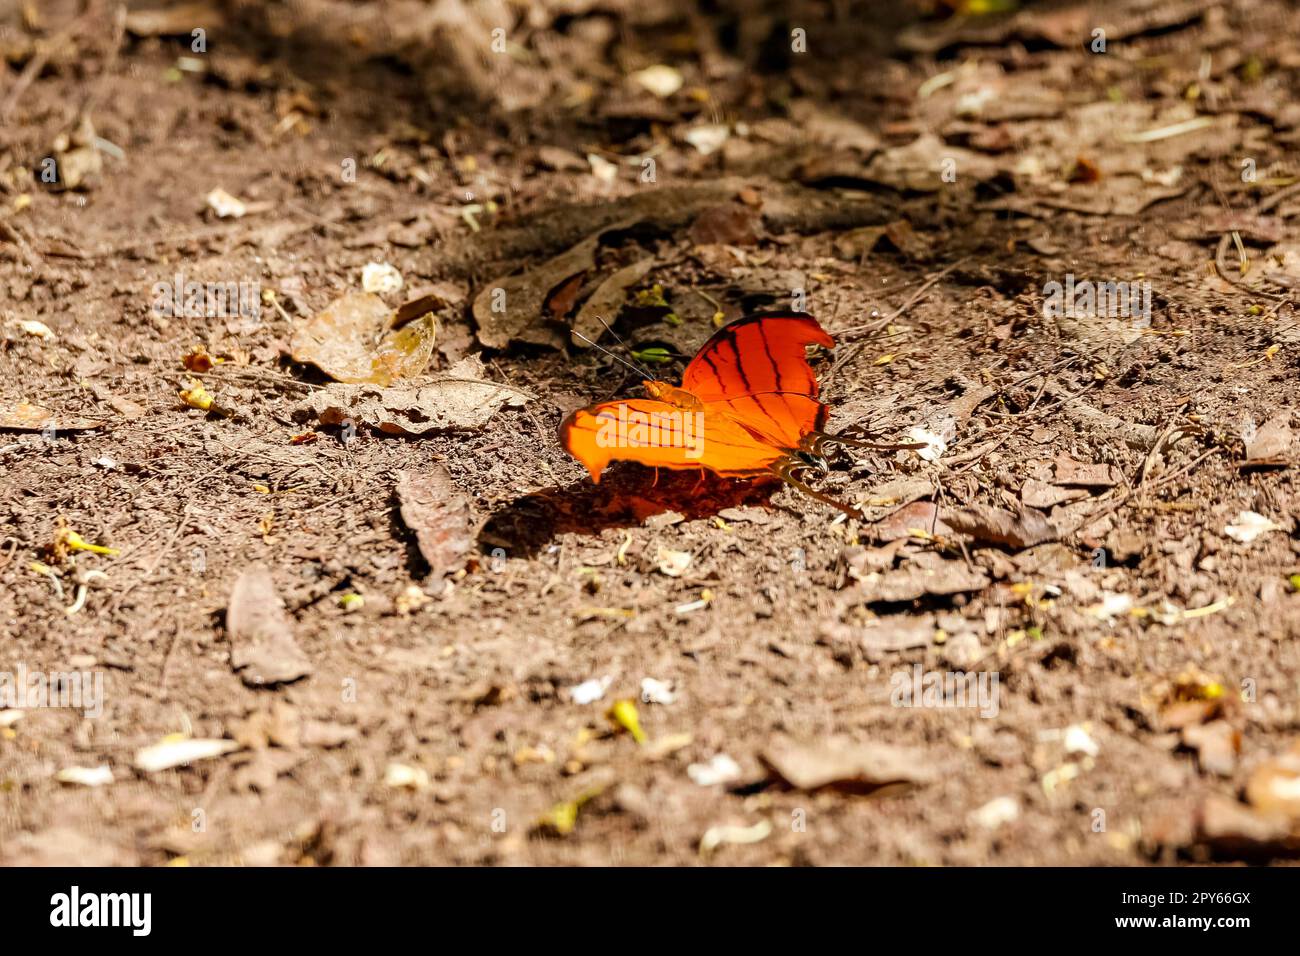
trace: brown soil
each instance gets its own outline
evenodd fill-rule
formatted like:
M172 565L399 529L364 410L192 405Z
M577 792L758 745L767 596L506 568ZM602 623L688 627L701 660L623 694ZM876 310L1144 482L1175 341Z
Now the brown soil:
M103 716L32 707L0 724L0 863L1081 864L1292 859L1300 823L1249 785L1280 762L1300 730L1300 540L1294 464L1300 194L1295 194L1300 11L1281 1L1029 5L1015 20L977 18L963 28L918 4L600 3L213 2L160 29L101 4L8 4L0 32L0 303L0 411L28 401L55 413L54 432L0 431L0 672L93 670L106 681ZM817 488L868 507L857 521L783 487L616 466L597 487L557 443L557 425L575 406L636 392L636 377L604 354L534 343L481 350L471 302L500 277L541 263L628 215L641 224L600 246L600 275L650 254L656 263L625 300L658 284L670 308L626 307L615 329L636 349L659 344L688 357L713 331L713 316L789 307L795 289L840 345L815 359L836 429L859 428L886 442L951 417L948 448L936 463L902 452L837 452ZM292 410L325 377L287 357L293 327L359 285L368 262L390 262L407 284L388 304L439 283L438 350L426 378L479 351L488 377L534 395L478 429L407 437L303 423ZM225 613L236 578L255 564L269 568L311 675L272 687L249 687L232 667ZM432 573L398 507L397 480L444 467L482 526L451 574ZM834 739L891 747L887 777L849 786L842 765L810 792L782 779L761 756ZM1151 283L1151 323L1046 314L1045 285L1079 279ZM891 705L895 677L915 666L998 675L998 710ZM159 316L153 286L179 275L201 282L256 282L265 294L258 318ZM171 734L240 740L244 750L155 773L135 768L135 752ZM1035 504L1053 531L1032 544L958 512ZM199 344L223 362L201 377L225 415L185 406L183 357ZM672 64L685 85L662 100L627 78L652 64ZM89 153L102 164L73 189L40 180L57 145L64 173ZM740 766L732 782L701 786L690 769L725 753ZM115 780L97 788L58 782L57 771L106 764ZM118 554L49 554L61 527ZM216 219L204 198L219 186L250 206L243 218ZM630 697L648 741L640 746L605 711ZM1246 510L1277 526L1246 544L1224 531ZM684 131L727 124L728 142L705 156ZM536 824L565 801L581 802L571 833ZM746 827L742 841L701 849L711 827ZM671 704L640 700L645 677L671 684ZM575 704L572 688L608 676L600 701ZM707 182L702 198L629 200ZM692 556L679 577L661 571L662 549ZM192 52L189 22L207 27L207 52ZM610 183L596 176L587 154L617 164ZM491 51L493 26L509 26L506 54ZM98 138L73 158L83 117ZM1105 54L1089 50L1096 24L1108 30Z

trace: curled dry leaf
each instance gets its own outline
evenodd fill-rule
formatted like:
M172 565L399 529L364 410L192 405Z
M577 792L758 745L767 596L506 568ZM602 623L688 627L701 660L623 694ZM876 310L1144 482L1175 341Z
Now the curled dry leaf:
M588 348L591 342L598 341L605 330L605 323L612 324L628 298L628 291L643 280L655 263L654 258L646 258L618 270L602 281L580 309L572 325L574 332L585 336L586 341L577 334L572 334L572 346L579 348Z
M482 365L475 355L450 368L448 375L416 388L381 388L365 385L331 385L311 394L295 410L295 417L302 421L314 416L324 425L338 425L348 421L361 422L386 434L419 435L431 432L482 429L501 407L521 407L534 396L522 390L481 378Z
M231 664L246 685L255 688L267 687L295 681L310 674L312 666L295 641L291 621L271 578L269 570L262 566L254 566L241 574L232 591L226 614L226 626L231 645Z
M659 545L656 558L658 569L662 574L671 577L680 577L691 563L692 557L691 552L674 550Z
M396 488L403 522L415 533L420 552L436 576L463 569L467 557L474 548L481 522L468 498L459 491L447 470L443 466L435 464L423 473L399 472Z
M218 218L241 218L249 212L247 206L243 201L219 187L209 192L205 198L205 202Z
M417 376L425 370L433 354L436 334L436 320L429 314L394 329L394 314L380 297L370 293L352 293L340 297L315 316L296 325L290 343L291 356L297 361L314 365L335 380L346 383L388 385L397 380Z
M1059 533L1052 523L1041 513L1029 508L1023 509L1019 515L992 506L976 505L945 513L944 520L956 532L970 535L979 541L997 544L1019 550L1058 539Z
M100 429L105 423L101 420L87 419L76 417L61 417L55 412L43 407L23 402L13 405L0 405L0 430L6 430L30 432L53 431L76 431Z
M502 277L486 284L472 303L472 312L478 328L478 339L488 348L505 348L514 342L562 348L565 338L557 327L546 322L547 306L553 295L594 268L596 252L605 229L590 236L566 251L534 268L515 275Z

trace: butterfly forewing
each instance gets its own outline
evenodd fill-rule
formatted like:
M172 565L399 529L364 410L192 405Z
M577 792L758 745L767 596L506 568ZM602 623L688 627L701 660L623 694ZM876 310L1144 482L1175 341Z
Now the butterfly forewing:
M812 316L799 313L773 313L745 317L720 329L701 349L684 373L682 386L710 409L721 411L757 436L788 450L797 448L805 435L822 427L828 412L818 399L818 382L805 354L807 345L833 347L834 341Z

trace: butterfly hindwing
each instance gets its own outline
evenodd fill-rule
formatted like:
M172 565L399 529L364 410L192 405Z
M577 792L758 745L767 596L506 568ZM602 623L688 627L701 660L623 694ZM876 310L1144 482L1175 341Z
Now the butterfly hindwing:
M566 418L560 429L561 442L568 452L585 465L595 482L612 460L629 460L653 467L683 470L705 468L725 476L740 477L770 473L773 464L785 455L785 451L760 439L727 416L707 411L684 411L665 402L649 399L629 399L598 404L577 410Z

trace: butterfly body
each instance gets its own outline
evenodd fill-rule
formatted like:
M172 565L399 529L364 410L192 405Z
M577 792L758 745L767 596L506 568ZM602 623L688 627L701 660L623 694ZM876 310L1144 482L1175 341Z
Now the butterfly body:
M647 380L642 383L644 389L649 397L666 403L676 408L687 411L702 411L703 403L691 393L683 389L664 382Z
M574 411L561 425L560 438L567 451L585 465L596 483L611 460L630 460L661 469L707 469L725 477L775 476L808 494L856 516L857 510L827 498L793 477L800 468L828 469L821 447L829 440L862 445L821 431L830 411L818 398L819 384L807 357L807 346L834 347L834 341L812 316L802 313L767 313L744 317L718 330L687 365L680 387L657 381L643 382L648 398L604 402Z

